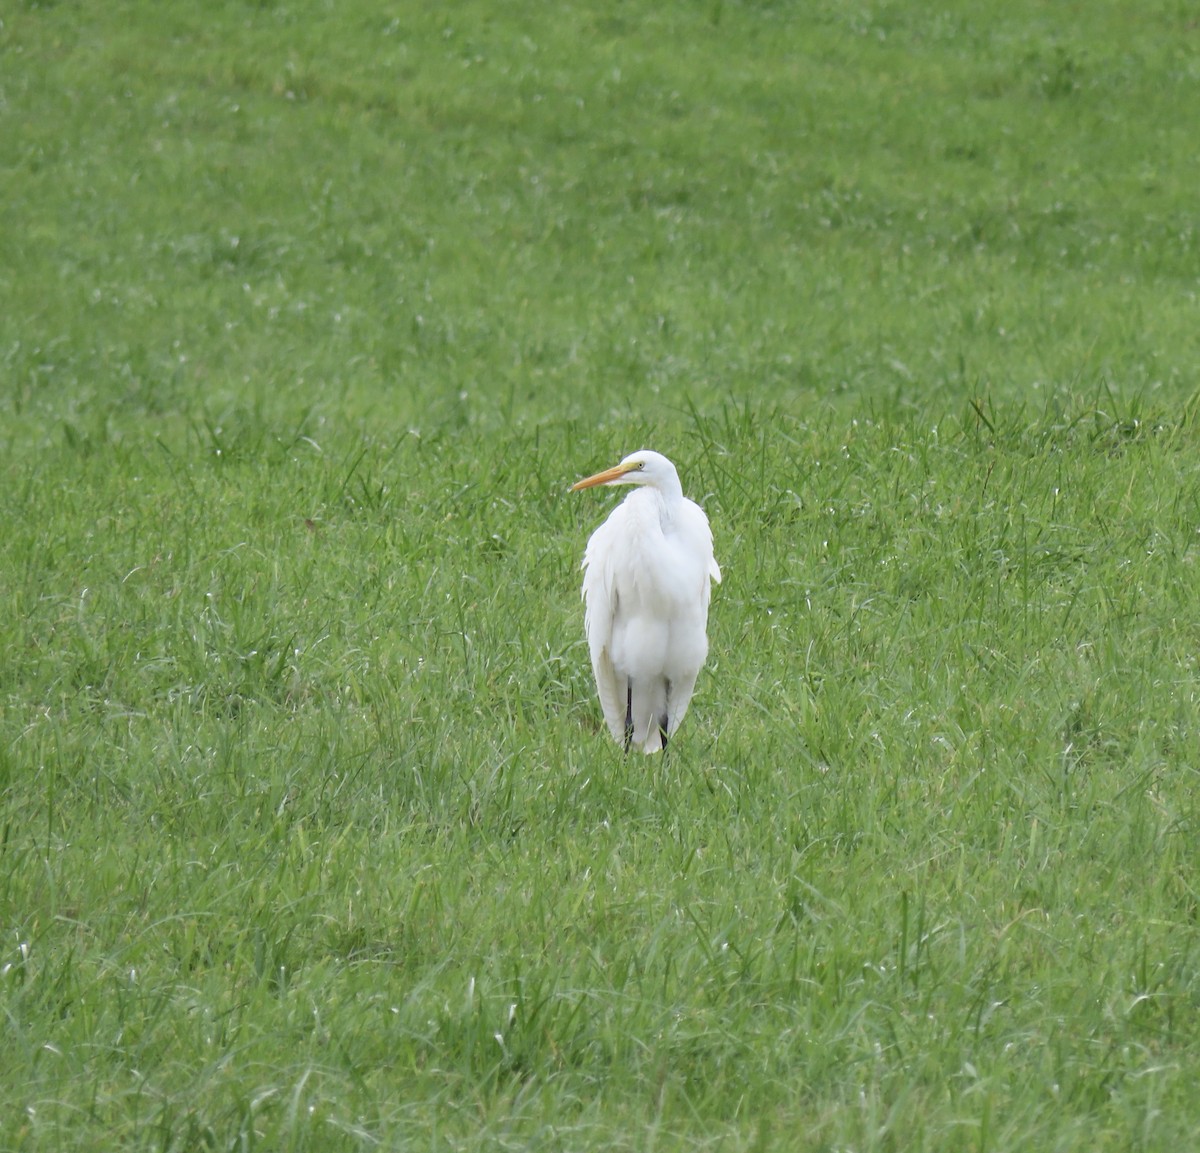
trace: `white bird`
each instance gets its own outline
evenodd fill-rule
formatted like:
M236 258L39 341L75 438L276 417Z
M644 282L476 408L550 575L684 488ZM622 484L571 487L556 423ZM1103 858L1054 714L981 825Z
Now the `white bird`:
M593 669L606 722L613 737L648 754L663 749L683 719L708 650L706 627L712 582L721 582L720 568L714 558L709 521L699 506L684 496L675 465L660 453L642 450L625 457L618 465L575 483L572 492L598 485L638 485L589 538L583 562L584 576L585 626Z

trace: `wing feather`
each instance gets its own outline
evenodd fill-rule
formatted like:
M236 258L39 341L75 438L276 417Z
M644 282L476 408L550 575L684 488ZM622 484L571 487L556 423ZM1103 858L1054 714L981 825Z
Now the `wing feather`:
M620 741L624 740L627 699L627 688L623 678L618 675L611 658L611 642L619 604L619 598L609 539L613 534L611 517L591 535L583 562L584 574L582 596L585 603L585 628L596 685L607 725L614 738Z

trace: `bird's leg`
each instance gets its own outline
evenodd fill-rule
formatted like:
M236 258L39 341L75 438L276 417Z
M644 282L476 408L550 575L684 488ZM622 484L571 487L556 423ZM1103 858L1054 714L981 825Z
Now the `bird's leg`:
M664 710L659 719L659 725L661 741L661 749L665 754L668 743L668 738L669 718L668 711L670 703L671 689L671 683L668 679L665 683L665 698L666 702Z
M632 683L631 679L627 679L627 709L625 723L625 752L628 752L632 742L634 731L633 711L632 702Z

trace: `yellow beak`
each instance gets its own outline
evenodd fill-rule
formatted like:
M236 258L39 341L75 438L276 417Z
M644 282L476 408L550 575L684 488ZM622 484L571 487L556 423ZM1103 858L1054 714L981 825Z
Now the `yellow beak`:
M608 483L618 479L629 472L637 468L637 464L621 464L588 477L572 485L570 491L576 491Z

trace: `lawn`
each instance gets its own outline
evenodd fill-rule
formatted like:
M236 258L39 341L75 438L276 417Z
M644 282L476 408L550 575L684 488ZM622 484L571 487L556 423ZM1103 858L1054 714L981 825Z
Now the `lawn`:
M1200 240L1198 236L1200 24L1189 3L746 3L420 4L27 0L0 14L0 1071L0 1150L441 1150L1162 1151L1200 1146ZM605 732L583 641L579 559L618 494L567 488L643 445L668 453L709 515L725 579L713 597L710 663L667 757L626 758Z

